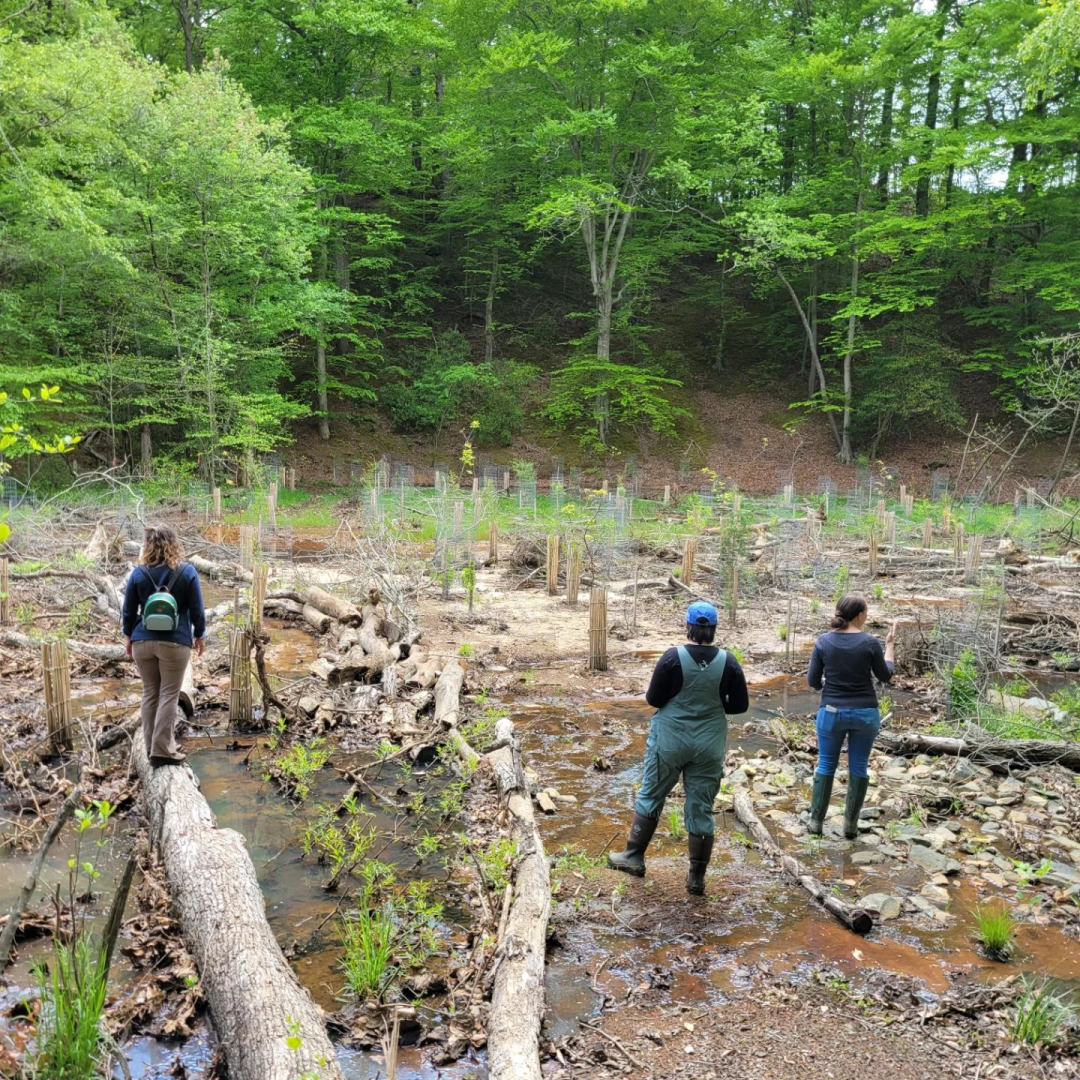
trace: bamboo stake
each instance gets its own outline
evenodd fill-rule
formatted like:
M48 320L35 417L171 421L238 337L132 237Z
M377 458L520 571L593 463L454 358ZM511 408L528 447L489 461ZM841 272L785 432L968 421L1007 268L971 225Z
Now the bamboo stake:
M577 605L579 597L580 580L582 571L582 554L580 546L571 542L568 547L566 589L567 603L573 606Z
M10 566L8 557L0 557L0 625L8 625L11 620L10 575Z
M230 674L230 722L251 722L252 716L251 674L249 650L249 639L247 631L239 627L235 627L230 631L229 642Z
M43 685L48 737L51 751L58 754L72 748L71 722L70 681L67 642L61 641L42 642Z
M608 667L607 646L607 589L602 587L592 587L590 594L589 666L590 670L606 671Z
M558 579L560 536L556 534L547 536L547 560L546 564L547 586L548 595L553 596L558 594Z
M730 613L730 621L732 626L737 625L737 619L739 588L739 567L737 559L733 559L731 570L731 590Z
M261 625L263 616L263 608L266 597L268 573L268 565L264 562L256 564L253 568L253 574L251 586L251 604L250 613L252 626L257 627Z
M970 539L967 550L965 568L965 583L975 583L982 552L983 535L975 535Z
M685 542L680 579L684 585L689 586L692 582L696 552L697 542L697 538L687 538Z

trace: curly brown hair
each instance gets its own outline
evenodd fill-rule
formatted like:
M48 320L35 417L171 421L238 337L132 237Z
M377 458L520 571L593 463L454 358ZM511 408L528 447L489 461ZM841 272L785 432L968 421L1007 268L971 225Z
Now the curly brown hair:
M175 569L183 559L179 539L173 528L167 525L152 525L146 527L143 544L142 565L153 566L167 564L170 569Z

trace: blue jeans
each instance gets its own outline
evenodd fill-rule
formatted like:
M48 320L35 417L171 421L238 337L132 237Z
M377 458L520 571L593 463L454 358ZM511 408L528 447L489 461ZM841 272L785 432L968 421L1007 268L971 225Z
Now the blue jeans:
M831 712L822 705L817 715L818 758L817 773L826 776L834 776L846 736L848 741L849 773L851 777L864 778L868 777L868 761L873 744L880 727L880 711L876 708L837 709Z

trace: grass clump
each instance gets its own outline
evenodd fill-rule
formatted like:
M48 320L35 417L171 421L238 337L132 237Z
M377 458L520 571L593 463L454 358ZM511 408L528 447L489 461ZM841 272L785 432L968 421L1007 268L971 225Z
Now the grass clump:
M91 944L89 935L83 933L66 943L57 943L50 962L43 961L34 967L34 977L44 1002L37 1022L35 1076L40 1080L90 1080L98 1076L99 1054L102 1032L100 1023L107 993L107 973L104 969L104 958Z
M988 956L996 960L1006 960L1011 954L1014 948L1015 920L1006 908L1001 907L988 909L980 908L975 910L976 924L976 937Z
M341 932L345 955L342 962L348 987L358 998L381 997L392 980L396 926L392 910L386 906L372 909L359 908L340 922Z
M1062 1030L1072 1022L1073 1014L1062 995L1055 993L1049 981L1045 979L1041 984L1029 983L1013 1007L1009 1031L1013 1041L1026 1045L1045 1045L1055 1042Z
M681 813L678 809L672 809L667 811L666 818L669 834L673 840L680 840L686 838L686 831Z

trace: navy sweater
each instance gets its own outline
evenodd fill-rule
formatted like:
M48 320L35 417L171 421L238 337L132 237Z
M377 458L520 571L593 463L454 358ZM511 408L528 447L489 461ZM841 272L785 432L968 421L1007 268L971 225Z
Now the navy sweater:
M888 683L895 670L894 663L885 660L881 642L870 634L831 631L817 638L811 657L806 678L810 687L821 692L821 704L842 708L877 708L878 702L873 682L874 675L881 683Z
M184 563L171 592L178 605L178 621L176 630L170 632L146 630L141 619L142 604L155 592L164 586L173 572L165 563L150 567L139 565L127 581L122 616L123 634L135 641L162 641L190 647L194 638L204 638L206 630L205 613L198 573L191 564Z

